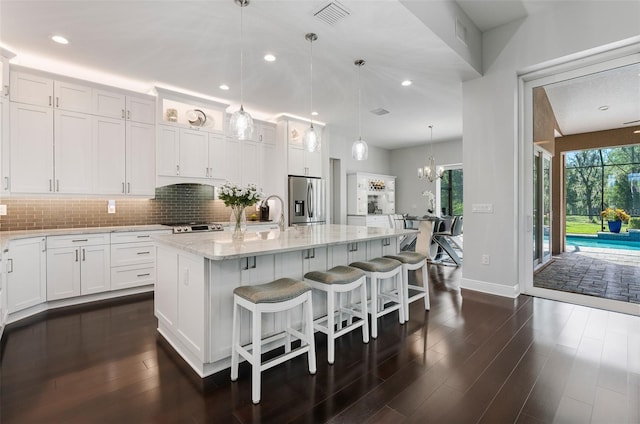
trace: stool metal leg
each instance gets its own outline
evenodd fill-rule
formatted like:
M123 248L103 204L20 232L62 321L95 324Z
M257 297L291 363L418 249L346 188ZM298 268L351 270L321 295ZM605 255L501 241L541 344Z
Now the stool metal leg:
M287 310L285 313L285 344L284 349L285 347L285 353L287 353L291 352L291 347L292 343L291 338L291 334L289 329L291 328L291 310Z
M315 374L317 370L316 365L315 342L314 336L313 319L312 296L311 290L307 294L307 300L303 306L306 311L306 322L307 342L309 345L308 356L308 360L309 370L310 374Z
M257 405L260 402L261 388L261 313L258 306L252 313L252 392L252 402Z
M238 377L239 354L237 350L239 343L240 337L239 332L240 323L239 308L234 295L233 315L232 340L231 369L231 381L237 381Z
M335 311L336 313L335 304L335 299L336 295L332 287L330 287L327 293L327 329L328 333L327 336L328 360L329 364L333 364L335 357ZM342 318L342 314L340 312L339 317L340 323ZM338 303L341 304L340 300Z

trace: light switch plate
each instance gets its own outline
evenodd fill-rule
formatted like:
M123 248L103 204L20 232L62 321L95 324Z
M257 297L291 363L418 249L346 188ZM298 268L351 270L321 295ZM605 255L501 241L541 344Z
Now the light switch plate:
M0 205L0 216L6 216L7 214L7 205Z
M114 200L108 200L107 209L107 213L110 214L115 214L116 212L116 201Z
M472 204L472 212L475 213L493 213L493 204L489 203L485 204Z

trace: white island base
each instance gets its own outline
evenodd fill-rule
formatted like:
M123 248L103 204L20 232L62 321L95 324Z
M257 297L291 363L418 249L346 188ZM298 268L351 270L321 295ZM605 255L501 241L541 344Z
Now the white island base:
M283 277L302 279L306 272L317 270L323 271L335 266L397 253L399 245L398 237L414 231L339 225L317 225L313 226L290 228L283 232L276 230L246 233L243 240L233 240L230 233L206 233L157 236L157 281L155 289L155 314L158 320L158 331L194 370L202 378L230 367L233 291L237 286L261 284ZM262 323L263 335L277 334L284 326L284 316L279 314L266 315ZM326 301L322 295L314 293L313 301L314 315L317 317L326 313ZM249 314L243 310L241 343L250 343ZM301 310L294 313L294 322L300 322ZM280 346L281 342L276 345L265 347L264 351Z

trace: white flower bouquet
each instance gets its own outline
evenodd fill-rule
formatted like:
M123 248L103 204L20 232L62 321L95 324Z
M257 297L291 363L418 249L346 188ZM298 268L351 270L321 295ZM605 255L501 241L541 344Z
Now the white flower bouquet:
M435 204L436 198L434 193L428 190L426 190L421 194L427 198L427 202L428 210L432 214L435 209Z

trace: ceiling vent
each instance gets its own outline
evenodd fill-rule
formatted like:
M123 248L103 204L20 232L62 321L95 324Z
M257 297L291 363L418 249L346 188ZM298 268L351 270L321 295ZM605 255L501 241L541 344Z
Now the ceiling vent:
M378 108L376 109L370 111L370 112L376 115L380 116L385 115L391 113L387 110L382 108Z
M333 1L323 6L317 11L314 14L314 16L326 23L333 26L339 22L343 19L350 15L350 11L343 5L337 1Z

